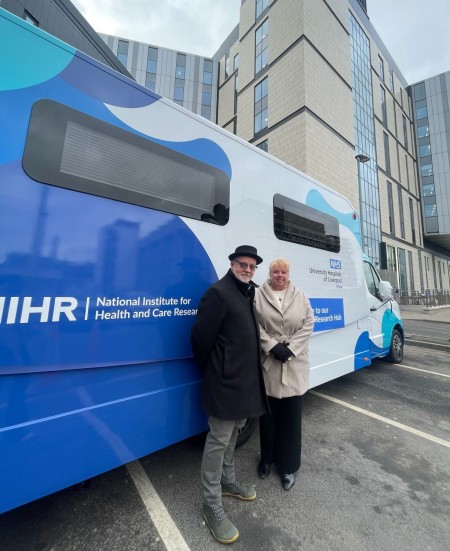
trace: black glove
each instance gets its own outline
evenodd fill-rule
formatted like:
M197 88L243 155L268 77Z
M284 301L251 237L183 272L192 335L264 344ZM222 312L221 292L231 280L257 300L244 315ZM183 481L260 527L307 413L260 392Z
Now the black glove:
M271 350L270 352L273 354L276 359L284 363L285 362L294 354L288 349L286 344L277 343Z

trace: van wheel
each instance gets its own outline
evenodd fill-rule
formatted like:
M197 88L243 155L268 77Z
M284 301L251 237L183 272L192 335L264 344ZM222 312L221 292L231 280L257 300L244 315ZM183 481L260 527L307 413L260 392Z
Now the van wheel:
M389 354L385 358L385 360L391 363L400 363L403 359L403 350L404 344L402 336L398 329L394 329L392 335L390 349Z
M239 430L237 438L236 447L237 448L241 446L247 442L255 430L258 422L258 418L251 418L247 419L245 425Z

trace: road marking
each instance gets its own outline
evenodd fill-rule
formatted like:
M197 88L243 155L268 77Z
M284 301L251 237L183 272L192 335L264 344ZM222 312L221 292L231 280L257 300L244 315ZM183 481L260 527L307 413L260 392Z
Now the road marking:
M144 469L138 459L125 465L145 505L149 515L156 527L167 550L168 551L191 551L169 514L150 481Z
M448 378L450 378L450 375L440 373L414 367L405 365L403 364L395 364L396 367L402 367L408 369L419 371L426 373L440 376Z
M318 396L368 416L416 435L446 447L450 448L450 442L433 436L398 422L389 419L364 409L358 407L351 404L322 393L312 390L308 391L314 395Z
M431 345L435 344L439 346L441 346L445 349L449 349L450 347L448 344L443 344L439 342L437 342L423 341L414 339L410 339L410 341L415 342L421 344L427 345ZM406 339L406 344L408 344L408 339Z

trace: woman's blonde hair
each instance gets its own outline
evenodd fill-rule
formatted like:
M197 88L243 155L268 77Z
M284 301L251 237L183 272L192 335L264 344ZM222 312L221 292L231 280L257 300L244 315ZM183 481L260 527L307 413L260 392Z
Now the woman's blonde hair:
M290 264L288 260L284 258L280 257L273 260L269 265L269 277L275 267L282 267L280 268L287 270L289 273L290 269Z

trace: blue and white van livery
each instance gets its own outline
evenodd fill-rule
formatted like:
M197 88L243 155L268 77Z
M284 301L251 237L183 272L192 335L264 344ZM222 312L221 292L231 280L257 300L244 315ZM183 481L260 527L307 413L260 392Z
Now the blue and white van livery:
M207 425L199 403L200 372L193 361L188 337L202 292L228 270L227 255L243 242L255 245L265 261L254 280L262 284L269 260L282 255L291 261L291 277L309 295L315 314L315 329L311 341L311 386L315 386L370 364L375 356L401 362L403 350L403 326L389 284L382 282L369 260L362 257L358 216L346 198L203 119L167 101L0 8L0 45L8 54L0 59L0 338L0 513L101 473L203 431Z

